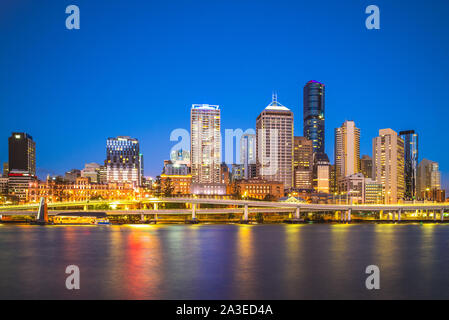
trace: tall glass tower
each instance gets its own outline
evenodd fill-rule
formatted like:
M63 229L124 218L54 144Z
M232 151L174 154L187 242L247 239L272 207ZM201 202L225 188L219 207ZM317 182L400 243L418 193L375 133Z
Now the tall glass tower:
M399 134L404 140L404 156L405 168L404 172L405 184L405 199L411 200L416 199L417 193L417 179L418 155L418 134L413 130L409 130L405 131L400 131Z
M303 136L312 141L313 147L313 152L324 153L325 133L325 87L322 83L312 80L304 86L303 97Z
M304 137L312 141L313 147L313 153L317 152L324 153L324 84L314 80L310 80L304 87Z

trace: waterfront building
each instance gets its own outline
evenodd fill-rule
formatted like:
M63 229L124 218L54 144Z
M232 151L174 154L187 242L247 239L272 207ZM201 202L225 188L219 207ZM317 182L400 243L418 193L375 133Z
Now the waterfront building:
M441 190L441 174L439 170L439 164L436 162L427 159L423 159L418 165L417 176L417 182L418 198L424 200L429 199L425 195L429 195L432 190Z
M313 187L317 193L330 193L330 162L328 156L324 153L314 153L313 160L314 164L313 165Z
M373 168L372 159L371 157L367 155L363 155L360 161L361 167L361 172L364 174L365 178L369 178L372 179L373 175Z
M242 164L232 164L231 179L231 181L241 180L244 179L244 165Z
M348 204L363 204L365 199L365 178L362 173L355 173L342 178L339 182L339 189L341 193L345 194L346 198L347 198Z
M8 194L8 178L4 177L0 177L0 196L7 196Z
M313 152L324 153L325 151L325 87L322 83L312 80L304 86L303 93L303 136L312 141L313 147Z
M334 150L336 175L338 184L343 178L360 172L360 129L356 127L354 121L345 121L341 127L335 129L335 143Z
M100 173L101 167L99 164L95 163L86 163L84 169L81 170L80 176L89 179L91 183L100 183Z
M419 161L418 154L418 134L413 130L409 130L405 131L400 131L399 134L404 140L404 156L405 168L404 172L405 188L405 199L411 200L416 199L417 170Z
M29 186L27 193L28 202L33 203L39 202L41 197L46 197L48 202L68 202L94 200L139 200L142 194L140 188L136 188L132 183L113 183L101 184L91 183L88 178L80 177L73 183L60 183L51 179L44 182L42 181L33 181Z
M445 196L445 190L439 189L429 189L424 191L423 192L421 198L426 201L444 202L446 201Z
M105 165L100 166L99 171L99 183L105 184L106 182L107 184L107 169L106 162L105 160Z
M3 165L3 169L2 176L3 178L7 178L8 176L9 170L9 166L8 162L4 162Z
M131 183L136 186L140 186L142 181L143 171L142 155L139 150L139 143L137 139L131 138L128 136L120 136L116 138L108 138L107 141L106 168L106 179L108 183Z
M65 173L64 180L70 183L74 183L75 182L77 178L81 177L81 171L78 169L73 169Z
M268 181L273 181L282 182L285 188L291 188L293 184L293 131L294 127L293 122L293 112L289 109L281 104L277 100L277 95L273 93L272 101L260 114L257 118L256 123L257 176Z
M220 124L220 111L219 106L206 104L193 104L191 110L191 152L190 157L192 178L194 183L207 183L211 184L220 183L221 179L220 166L221 168L221 147Z
M365 190L364 203L367 204L380 204L384 203L383 196L383 185L380 183L371 179L372 178L365 178Z
M227 185L223 183L192 183L191 186L191 193L195 195L225 195L227 190L226 191Z
M162 186L161 189L163 191L167 188L170 183L171 186L173 195L180 195L178 194L189 195L190 193L191 186L192 180L192 176L189 174L183 175L179 175L173 174L175 175L164 174L164 173L160 175L161 183Z
M293 160L294 172L294 188L307 189L312 189L312 178L313 156L313 148L312 141L304 137L294 136L294 156Z
M36 180L36 155L36 148L35 143L30 135L26 133L14 132L8 140L9 148L8 175L8 195L16 202L25 202L27 198L27 193L30 183Z
M190 173L190 169L187 165L187 164L176 162L175 163L171 160L165 160L164 162L164 166L162 172L162 174L169 175L189 175Z
M219 181L223 184L227 184L226 185L230 183L231 177L231 176L228 165L224 162L222 162L221 167L221 181Z
M9 151L8 172L16 171L25 172L31 176L35 176L36 172L36 147L32 137L28 133L13 132L11 136L8 140L9 144Z
M379 136L373 139L373 179L379 182L383 185L385 203L390 204L396 203L404 198L405 185L404 178L404 142L393 129L381 129L379 132Z
M283 183L279 182L269 181L261 179L255 178L256 179L242 180L238 180L233 182L232 184L228 186L228 194L233 194L237 190L242 198L250 198L264 200L277 200L284 196L284 187Z
M335 164L329 166L329 176L330 174L329 181L329 192L333 194L337 193L338 191L337 177L336 172L336 168Z
M240 140L240 163L243 165L244 179L249 179L254 178L256 174L254 171L256 167L256 134L243 134Z

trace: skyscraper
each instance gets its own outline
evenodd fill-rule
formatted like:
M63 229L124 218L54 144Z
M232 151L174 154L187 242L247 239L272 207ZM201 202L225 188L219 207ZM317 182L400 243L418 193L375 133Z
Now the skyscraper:
M35 143L32 137L26 133L13 132L11 136L8 140L9 144L9 160L8 164L9 168L9 174L13 171L22 171L34 176L36 173L35 147Z
M372 159L371 157L367 155L363 155L360 161L361 165L361 171L363 174L365 178L370 178L370 180L373 176L372 168L373 169Z
M143 172L142 156L139 150L139 143L137 139L134 139L127 136L120 136L116 138L107 138L106 172L106 178L108 183L114 182L117 183L132 183L140 186L142 182Z
M322 83L312 80L304 86L303 95L303 136L312 141L313 147L313 151L323 153L325 152L324 144L325 146L325 87Z
M191 168L192 178L194 183L221 183L221 177L220 170L221 164L221 147L220 124L220 111L219 106L206 104L193 104L191 110Z
M8 194L12 197L14 201L23 202L27 201L27 193L30 182L36 179L36 146L31 136L26 133L13 132L11 136L8 140L9 144L8 181Z
M304 137L296 136L294 138L294 158L293 162L294 170L294 187L301 189L312 189L312 179L313 157L313 148L312 141Z
M256 134L245 134L241 136L240 145L240 162L243 166L244 174L244 179L250 179L255 177L254 169L256 165Z
M256 123L257 175L265 180L281 182L284 184L284 188L292 188L293 182L293 112L289 109L281 104L277 101L277 95L273 93L272 101L261 113L257 118Z
M418 134L413 130L409 130L405 131L400 131L399 134L404 140L405 170L404 179L405 177L405 198L411 200L416 198L416 188L417 170L419 158L418 157Z
M354 121L345 121L341 127L335 129L335 142L334 149L337 183L347 176L360 172L360 129L356 127Z
M385 204L397 203L397 201L404 198L405 185L404 180L404 142L393 129L381 129L379 132L379 136L373 139L373 179L375 180L383 185Z
M431 161L427 159L423 159L418 165L417 174L417 195L419 199L425 199L426 190L428 192L434 190L441 190L441 174L439 170L439 165L437 162Z

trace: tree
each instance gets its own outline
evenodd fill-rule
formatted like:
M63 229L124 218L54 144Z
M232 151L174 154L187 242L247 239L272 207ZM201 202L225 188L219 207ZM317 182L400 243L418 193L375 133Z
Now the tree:
M241 197L241 190L240 185L236 184L238 183L233 183L232 194L233 197L237 199L240 199Z
M165 197L169 197L172 196L174 189L174 187L170 178L169 177L165 180L164 184L163 193Z
M276 200L274 196L270 194L268 194L262 199L265 201L274 201Z

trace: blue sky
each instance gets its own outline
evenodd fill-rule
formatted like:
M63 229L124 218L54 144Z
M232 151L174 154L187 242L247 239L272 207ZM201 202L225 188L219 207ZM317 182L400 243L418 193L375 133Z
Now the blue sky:
M222 111L222 128L254 128L256 117L270 101L272 92L277 91L279 100L295 113L295 135L302 135L302 88L308 80L314 79L326 84L326 151L333 160L333 129L347 120L354 120L361 131L361 154L371 154L372 138L378 135L378 129L390 127L396 131L414 129L420 134L420 156L439 162L445 183L448 188L449 156L446 128L449 117L449 19L449 3L445 1L361 1L357 0L325 1L234 1L198 0L184 1L90 0L86 1L22 0L3 0L0 5L0 161L7 161L7 139L12 131L25 131L32 135L37 144L37 164L40 173L61 174L72 168L82 168L86 162L104 162L107 136L128 135L139 139L145 159L145 175L158 175L174 143L169 141L170 132L177 128L189 128L190 106L194 103L219 104ZM81 30L65 29L65 7L71 4L79 5L81 13ZM379 6L381 13L381 30L365 29L365 9L370 3Z

